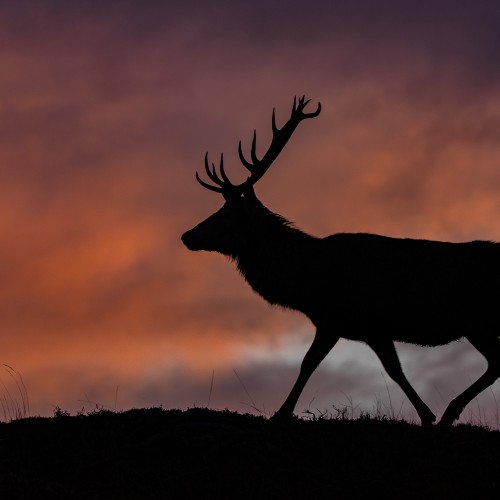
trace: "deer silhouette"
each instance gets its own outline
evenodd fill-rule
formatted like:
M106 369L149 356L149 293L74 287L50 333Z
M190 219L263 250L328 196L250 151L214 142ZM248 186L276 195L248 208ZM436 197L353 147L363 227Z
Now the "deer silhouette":
M340 338L364 342L376 353L389 376L398 384L415 408L423 425L432 424L437 418L411 386L404 374L394 345L395 341L425 346L439 346L465 337L486 359L489 365L483 375L449 404L438 424L450 425L458 418L467 404L482 391L492 385L500 375L500 339L498 335L500 268L500 244L488 241L474 241L458 243L391 237L361 233L340 233L321 238L302 232L289 221L268 209L257 199L253 188L276 159L300 122L320 115L321 103L314 112L304 112L309 101L304 96L294 100L290 118L281 129L277 127L273 108L271 145L261 159L257 158L255 130L250 153L251 162L244 155L239 141L239 158L250 174L242 184L232 184L225 171L222 154L218 171L205 154L205 171L211 183L203 181L196 172L196 178L202 186L223 196L225 203L218 211L182 235L182 242L191 250L215 251L230 257L251 287L269 303L300 311L308 317L316 328L315 337L302 362L298 377L286 400L272 418L291 418L299 397L310 376Z

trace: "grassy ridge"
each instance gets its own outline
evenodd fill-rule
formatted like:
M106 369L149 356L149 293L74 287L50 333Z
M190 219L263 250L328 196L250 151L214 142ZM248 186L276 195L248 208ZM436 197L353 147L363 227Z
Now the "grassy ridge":
M365 417L356 420L323 418L314 420L294 419L282 424L252 415L196 408L185 411L154 408L121 412L101 411L75 416L59 411L51 418L27 418L0 425L0 496L3 500L40 498L61 499L201 499L364 498L368 495L387 499L456 498L500 498L500 432L462 424L454 428L422 427L409 423Z

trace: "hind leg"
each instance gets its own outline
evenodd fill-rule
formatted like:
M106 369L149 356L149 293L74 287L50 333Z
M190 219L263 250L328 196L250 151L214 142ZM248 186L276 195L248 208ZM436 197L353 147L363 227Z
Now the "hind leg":
M436 420L435 416L426 404L422 400L410 384L402 370L399 358L392 340L376 340L368 342L368 344L378 356L388 374L401 388L415 408L420 418L423 425L430 425Z
M474 383L457 397L451 401L440 420L439 425L450 425L458 418L467 404L485 389L492 385L500 376L500 339L496 336L491 337L473 338L467 338L472 345L485 357L488 363L487 371Z

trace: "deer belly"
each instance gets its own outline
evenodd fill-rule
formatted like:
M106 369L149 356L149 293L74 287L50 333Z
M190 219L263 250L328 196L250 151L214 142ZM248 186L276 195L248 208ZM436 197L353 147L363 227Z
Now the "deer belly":
M409 307L400 301L393 303L375 303L370 306L362 303L356 305L350 304L330 303L328 308L329 314L318 314L310 316L316 326L331 328L333 333L347 339L368 342L372 339L386 338L395 341L425 346L445 345L470 333L472 327L477 328L478 324L473 325L454 308L450 310L442 309L439 305L426 303L419 307L414 304Z

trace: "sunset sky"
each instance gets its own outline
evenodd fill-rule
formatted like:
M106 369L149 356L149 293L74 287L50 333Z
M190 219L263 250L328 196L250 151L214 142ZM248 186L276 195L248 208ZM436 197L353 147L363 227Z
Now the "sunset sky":
M229 176L239 182L246 174L236 155L239 139L249 149L254 128L258 133L258 147L265 148L270 138L273 106L279 125L288 118L294 95L305 95L324 107L320 117L304 122L256 190L265 206L295 222L298 227L320 237L336 232L370 232L394 236L459 241L500 238L500 3L487 0L307 0L117 1L7 0L0 2L0 360L20 373L28 391L31 415L51 415L56 405L71 412L101 406L122 410L134 407L184 408L198 406L273 414L289 392L314 333L313 324L297 313L271 308L249 288L230 262L218 254L188 252L179 236L223 205L221 196L201 188L194 178L207 150L214 161L223 150ZM341 341L310 380L295 410L328 410L348 403L370 412L377 404L416 419L412 406L385 373L376 357L365 345ZM450 400L484 372L485 360L466 341L436 349L397 345L406 375L438 418ZM467 407L462 420L478 414L498 427L499 381ZM10 375L1 369L1 382L15 394Z

